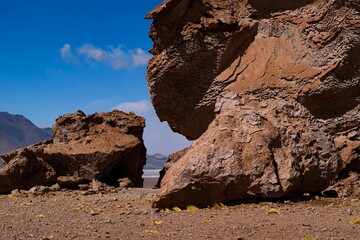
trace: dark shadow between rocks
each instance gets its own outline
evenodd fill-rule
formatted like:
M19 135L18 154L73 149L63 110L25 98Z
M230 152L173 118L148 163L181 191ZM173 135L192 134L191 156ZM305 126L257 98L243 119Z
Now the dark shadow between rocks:
M303 97L300 101L310 112L314 116L319 119L330 119L341 116L347 112L353 109L360 104L359 98L360 96L360 85L340 91L342 92L336 92L333 90L329 90L324 92L320 94L316 94L310 95Z
M314 2L316 1L314 0L298 0L294 1L284 0L249 0L248 2L256 11L253 15L259 18L268 18L272 15L271 14L276 12L290 10L294 10L305 6Z

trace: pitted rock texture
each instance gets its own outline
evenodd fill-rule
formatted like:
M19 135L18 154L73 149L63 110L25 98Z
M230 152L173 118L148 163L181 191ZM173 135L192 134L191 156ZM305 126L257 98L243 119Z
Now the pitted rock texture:
M184 156L189 149L190 148L185 148L168 156L168 159L164 165L163 169L159 172L159 177L157 182L154 187L155 188L160 188L161 186L161 182L167 171L171 166Z
M300 193L316 193L328 187L337 175L342 163L340 155L332 139L320 122L312 117L307 109L295 101L287 101L280 99L271 99L262 101L254 100L244 97L239 97L232 93L225 97L217 105L218 115L206 131L179 160L175 161L167 171L161 183L162 185L155 207L162 208L172 206L184 207L190 204L205 206L218 202L236 200L240 198L275 198L296 195Z
M18 151L18 152L14 159L4 166L0 171L0 193L8 193L15 189L29 189L37 185L52 185L56 180L56 172L51 166L41 159L37 158L35 154L31 150L27 149L23 149Z
M346 132L342 132L342 134L338 134L335 139L335 143L340 152L342 159L344 163L344 167L340 173L340 177L345 177L351 172L355 172L360 173L360 127L356 129L350 129L352 130Z
M1 156L7 164L0 171L0 178L5 180L0 183L0 193L5 193L15 189L28 189L35 185L52 185L58 181L61 186L75 187L79 184L90 182L95 179L113 186L119 185L118 179L128 178L134 187L143 187L142 170L146 162L146 149L143 142L142 135L145 124L144 118L118 111L114 111L106 113L97 113L90 115L86 115L79 110L77 113L60 116L53 127L53 139L22 149Z
M168 169L161 183L161 191L153 206L161 207L189 203L207 204L216 201L225 201L247 197L280 197L324 190L336 177L340 170L344 176L353 171L359 171L359 147L358 140L360 118L360 0L306 0L294 1L276 0L272 1L246 0L167 0L146 16L154 21L149 34L155 43L150 53L154 54L148 65L147 74L149 88L153 104L160 119L168 122L171 128L192 140L197 139L189 151ZM226 110L218 109L223 103L227 106Z
M338 118L343 117L341 124L344 129L350 128L359 121L360 73L360 17L358 0L308 0L292 1L278 0L274 1L242 0L167 0L146 16L154 20L149 34L155 43L151 52L154 56L150 61L147 74L152 101L160 119L169 123L173 130L182 134L191 139L196 139L204 132L215 117L214 106L217 97L225 88L240 93L256 92L262 99L276 96L290 97L299 101L316 117L325 121L328 126L336 132Z

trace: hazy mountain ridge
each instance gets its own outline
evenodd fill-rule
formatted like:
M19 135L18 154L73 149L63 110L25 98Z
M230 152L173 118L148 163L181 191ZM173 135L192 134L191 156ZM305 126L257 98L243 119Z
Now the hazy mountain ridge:
M144 170L154 170L161 169L165 166L164 165L168 159L168 156L161 154L157 153L152 155L147 155L147 163L144 167Z
M51 132L51 128L45 128L43 129L36 126L28 119L21 115L14 115L7 112L0 112L0 154L1 154L23 147L51 138L52 136ZM0 167L2 167L2 162L0 159Z

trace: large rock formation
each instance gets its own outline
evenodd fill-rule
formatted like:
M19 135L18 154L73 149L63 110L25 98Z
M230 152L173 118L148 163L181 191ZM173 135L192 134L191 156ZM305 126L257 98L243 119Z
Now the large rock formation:
M167 0L146 16L154 20L149 34L154 41L153 56L148 67L147 76L153 104L160 119L168 122L173 130L184 135L189 139L198 139L187 153L169 169L162 182L162 188L155 206L161 207L191 203L206 204L252 196L267 197L276 197L320 191L328 186L341 169L342 161L351 162L351 171L358 170L359 155L357 138L360 124L360 0L303 0L297 1L275 0L271 1L245 0Z
M132 185L138 187L143 186L142 171L146 161L146 150L143 143L142 134L145 123L142 117L117 111L106 113L96 113L88 116L79 110L77 113L60 116L53 127L53 139L22 149L1 156L7 164L0 171L0 193L5 193L17 188L28 189L35 185L51 185L57 182L62 185L75 187L79 183L87 183L95 179L108 184L117 186L122 179L130 179Z

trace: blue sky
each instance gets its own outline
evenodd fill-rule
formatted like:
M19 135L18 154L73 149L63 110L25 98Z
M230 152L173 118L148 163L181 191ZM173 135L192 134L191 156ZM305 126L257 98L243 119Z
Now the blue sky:
M109 111L116 108L126 111L133 111L148 118L144 138L150 154L158 152L168 154L181 149L190 144L182 136L172 133L165 123L160 124L151 105L145 77L147 60L151 57L147 51L152 47L152 41L147 37L151 21L144 19L145 14L162 2L161 0L135 0L129 1L111 0L0 0L0 81L1 85L0 102L0 111L6 111L15 114L22 114L40 127L50 127L58 115L70 113L80 109L88 114L100 111Z

